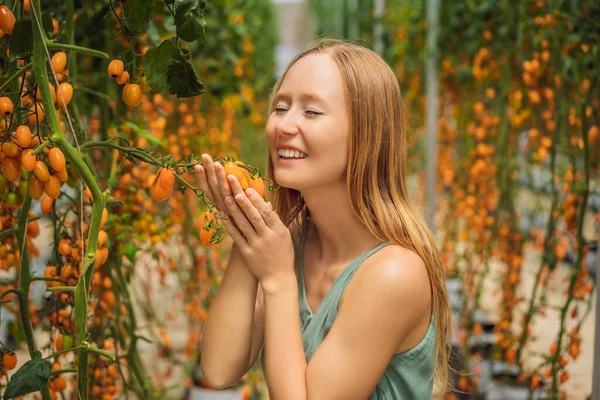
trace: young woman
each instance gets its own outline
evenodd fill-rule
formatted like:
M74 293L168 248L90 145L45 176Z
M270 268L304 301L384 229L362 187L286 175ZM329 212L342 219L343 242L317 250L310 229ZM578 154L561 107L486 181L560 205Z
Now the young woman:
M430 399L434 379L444 387L447 380L450 314L443 269L431 234L423 218L407 196L405 180L406 141L399 84L393 72L377 54L361 46L337 40L324 40L292 61L274 88L271 112L266 127L268 150L266 174L281 189L268 193L268 203L250 189L244 192L234 176L226 177L222 166L203 154L203 165L196 167L199 185L227 216L223 222L234 242L222 285L214 298L204 330L201 351L201 368L207 381L216 388L228 387L240 379L254 363L263 344L263 367L271 399Z

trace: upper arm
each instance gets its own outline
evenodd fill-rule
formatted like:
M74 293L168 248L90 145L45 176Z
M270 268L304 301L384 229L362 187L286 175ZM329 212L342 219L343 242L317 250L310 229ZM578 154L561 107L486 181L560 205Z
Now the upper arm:
M423 261L414 253L396 249L389 252L385 259L368 267L360 276L356 276L347 287L344 296L344 302L331 329L308 364L306 373L307 389L309 399L365 399L372 393L397 349L403 341L422 320L425 314L429 321L430 299L430 286L427 272Z

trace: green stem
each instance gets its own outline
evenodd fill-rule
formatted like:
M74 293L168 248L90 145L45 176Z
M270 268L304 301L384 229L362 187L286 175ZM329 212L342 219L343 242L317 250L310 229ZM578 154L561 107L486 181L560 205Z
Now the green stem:
M46 41L46 45L48 49L57 50L69 50L98 57L100 58L109 59L109 55L107 53L93 49L88 48L70 44L58 43Z
M82 180L92 193L92 213L87 240L88 244L82 264L82 269L80 277L75 289L75 309L76 343L83 343L87 336L87 309L89 290L97 249L101 218L105 200L99 187L90 170L83 160L81 154L73 147L65 139L56 114L51 96L46 68L46 48L73 50L108 58L106 53L70 45L55 44L47 43L40 19L41 13L40 0L32 0L33 32L33 70L42 98L42 103L46 112L46 118L51 134L50 139L57 147L61 149L66 159L78 173ZM88 399L88 352L82 348L77 351L78 367L78 398Z
M11 76L8 79L0 88L0 93L3 93L9 85L32 68L32 63L29 63L20 69L15 73Z
M51 376L54 376L59 375L65 373L75 373L79 371L76 369L59 369L61 370L56 370L51 372Z
M26 193L19 216L17 224L17 240L21 258L20 279L20 286L21 294L19 297L19 307L21 316L20 320L30 355L31 359L36 359L39 355L36 346L33 334L33 329L29 312L29 289L33 278L30 270L28 248L26 240L26 231L28 220L28 216L32 201L29 191L29 173L25 177L27 188ZM43 400L50 400L50 393L47 386L41 390Z
M32 154L34 155L38 155L43 149L52 143L50 140L46 140L33 150Z

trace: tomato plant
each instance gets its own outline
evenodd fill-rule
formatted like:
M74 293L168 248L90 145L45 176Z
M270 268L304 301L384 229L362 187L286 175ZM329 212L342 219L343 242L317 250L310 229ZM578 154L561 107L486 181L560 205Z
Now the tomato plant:
M83 9L74 2L6 1L0 8L0 40L6 51L1 58L0 107L0 164L0 304L12 313L17 323L9 325L11 338L16 338L21 368L8 372L0 387L6 397L18 397L37 390L44 400L63 396L97 399L122 398L161 398L170 390L165 383L175 369L181 379L171 378L176 383L186 382L197 356L199 333L226 257L225 232L216 215L217 210L194 185L190 173L199 160L193 155L206 151L239 157L242 135L257 135L268 103L265 89L273 83L273 28L266 12L267 0L235 8L224 2L206 3L192 0L174 2L96 1ZM146 307L159 297L164 305L169 301L179 303L190 326L184 354L178 353L167 329L174 317ZM130 288L140 281L137 274L148 267L162 286L154 289L150 278L140 300ZM209 239L195 228L193 222L201 212L213 221ZM38 309L30 298L38 285L44 285L46 305ZM51 243L51 252L44 252L35 245L41 235ZM173 281L179 282L178 294L166 290ZM163 365L148 361L148 355L157 354ZM159 266L150 267L145 258L160 260ZM12 378L18 373L31 384ZM199 98L209 88L212 98ZM169 247L181 249L177 254L170 254ZM205 36L206 26L215 31Z

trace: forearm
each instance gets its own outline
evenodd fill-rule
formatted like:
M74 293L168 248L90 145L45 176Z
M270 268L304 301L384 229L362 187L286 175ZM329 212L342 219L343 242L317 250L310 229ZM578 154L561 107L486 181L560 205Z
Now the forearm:
M265 364L264 369L270 396L272 400L289 399L300 399L305 400L307 396L306 383L306 370L307 364L302 339L299 312L298 288L295 279L288 279L288 282L277 287L268 289L263 286L265 297Z
M201 349L201 367L204 374L209 383L216 387L227 386L236 382L246 373L251 352L253 323L255 305L258 281L247 268L234 244L221 286L211 305L208 316L204 326Z

